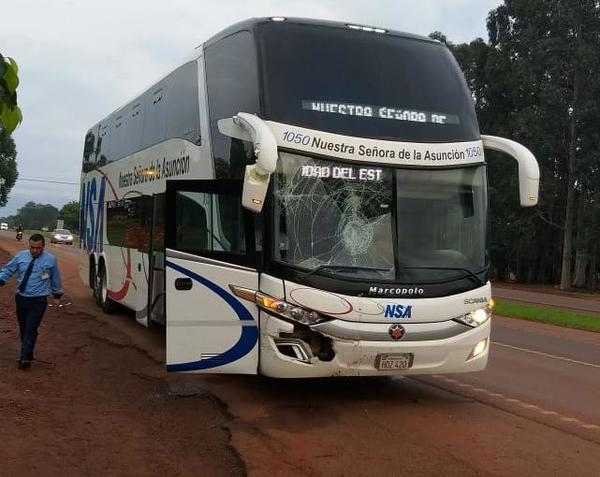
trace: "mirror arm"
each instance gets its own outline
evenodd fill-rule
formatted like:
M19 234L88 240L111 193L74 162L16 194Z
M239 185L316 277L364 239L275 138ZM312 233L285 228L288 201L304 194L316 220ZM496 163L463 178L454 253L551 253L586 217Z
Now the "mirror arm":
M223 119L218 121L219 131L225 135L253 143L256 162L245 167L242 195L242 206L255 213L261 213L269 185L271 175L276 169L278 157L278 149L276 140L269 126L256 115L240 112L232 118Z
M536 205L538 201L540 172L536 158L526 147L514 141L504 138L487 135L481 135L484 148L505 153L514 158L518 164L520 202L522 206L527 207Z
M250 134L254 147L254 152L257 158L255 172L260 175L270 175L275 171L278 156L276 140L268 126L259 118L256 115L240 112L233 118L233 122L245 130Z

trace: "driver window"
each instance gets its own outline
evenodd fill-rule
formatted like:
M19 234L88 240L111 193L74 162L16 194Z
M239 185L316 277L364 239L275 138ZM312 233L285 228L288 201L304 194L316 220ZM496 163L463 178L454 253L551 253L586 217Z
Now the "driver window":
M176 220L175 247L180 250L192 253L205 252L222 252L238 254L245 254L245 245L242 212L238 196L212 194L199 192L179 191L176 194Z
M208 243L208 227L210 222L211 198L209 194L190 192L178 192L176 196L176 248L180 250L192 252L195 251L206 251Z

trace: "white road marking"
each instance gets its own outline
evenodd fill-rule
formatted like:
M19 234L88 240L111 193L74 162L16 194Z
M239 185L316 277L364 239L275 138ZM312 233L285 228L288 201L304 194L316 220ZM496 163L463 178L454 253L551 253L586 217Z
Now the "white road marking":
M592 424L581 424L581 427L588 429L592 429L597 430L595 429L600 429L600 426L599 426Z
M582 424L580 420L579 419L565 416L561 416L560 419L566 422L572 422Z
M499 398L503 399L506 397L503 394L499 393L492 392L488 392L489 397L490 396Z
M498 342L492 341L492 344L503 347L520 351L533 354L540 355L546 357L560 360L572 363L600 369L600 365L598 364L590 363L572 359L561 356L554 355L547 353L542 352L514 346Z
M506 403L517 404L524 408L546 416L554 416L562 421L566 423L572 423L577 425L582 428L590 430L600 430L600 426L593 424L584 422L577 418L563 415L555 411L548 410L536 405L518 400L520 399L511 398L499 393L494 393L484 388L475 387L475 386L452 379L442 375L433 375L433 377L438 378L450 384L453 384L462 388L468 388L472 391L484 393L491 397L498 397Z
M540 409L539 406L532 404L521 402L521 406L528 409L535 409L539 410Z

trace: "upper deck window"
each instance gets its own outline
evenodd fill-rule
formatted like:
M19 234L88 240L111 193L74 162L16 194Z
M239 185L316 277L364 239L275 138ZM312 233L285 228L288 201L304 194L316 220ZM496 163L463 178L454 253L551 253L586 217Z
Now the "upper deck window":
M259 99L259 86L257 58L254 40L250 33L246 31L241 31L227 37L208 47L205 52L206 75L212 146L216 178L236 178L243 177L245 165L254 161L252 143L231 138L220 133L218 129L218 120L231 117L240 112L256 113L260 112Z
M479 133L472 98L457 63L447 48L434 42L385 34L319 26L276 23L262 24L260 35L263 71L263 96L265 100L265 117L275 121L352 136L404 141L427 142L461 141L478 139Z

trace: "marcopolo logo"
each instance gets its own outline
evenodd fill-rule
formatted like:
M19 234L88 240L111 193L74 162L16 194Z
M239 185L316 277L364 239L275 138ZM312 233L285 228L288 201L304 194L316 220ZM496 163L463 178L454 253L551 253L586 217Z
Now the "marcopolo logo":
M412 305L394 304L386 304L385 307L385 315L384 313L385 318L411 318L412 309Z
M375 286L370 286L368 292L369 296L386 295L409 296L419 295L423 295L426 291L422 288L418 287L393 287L387 288Z

